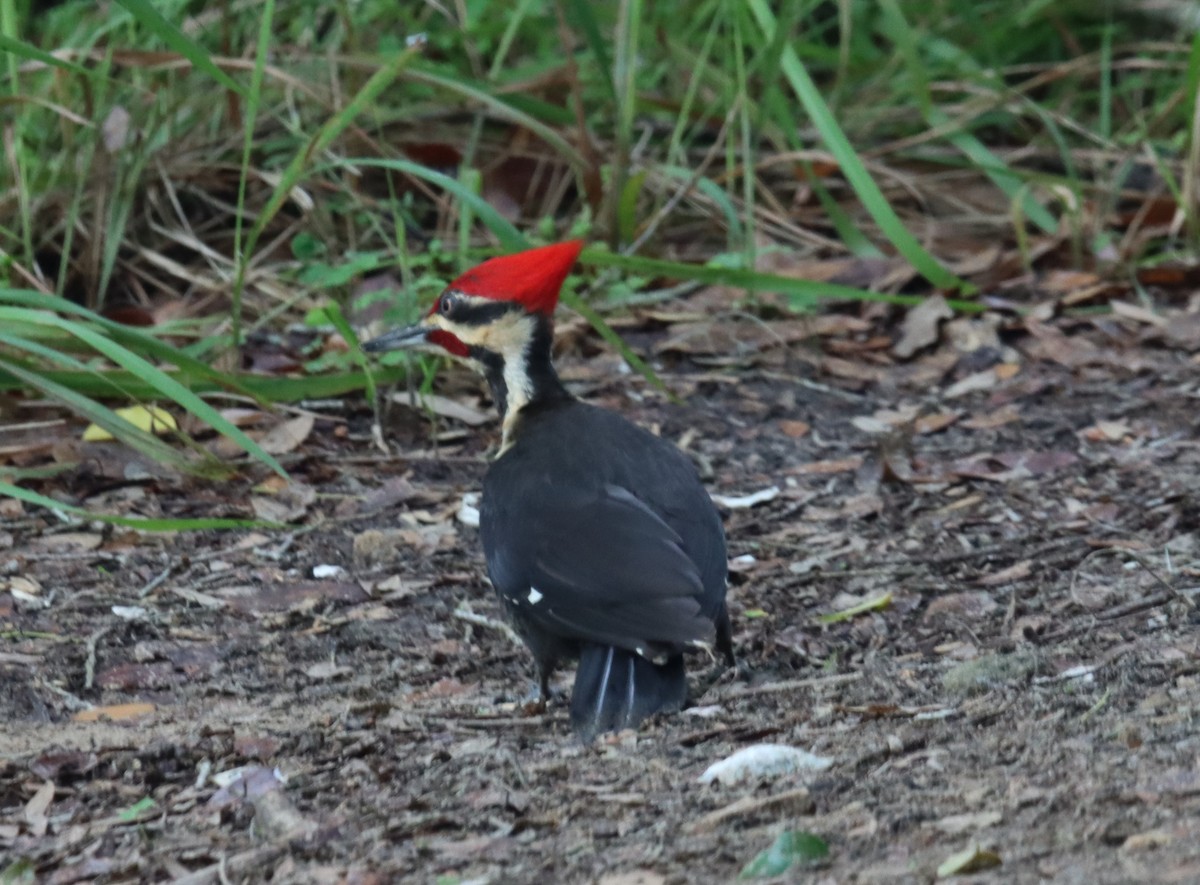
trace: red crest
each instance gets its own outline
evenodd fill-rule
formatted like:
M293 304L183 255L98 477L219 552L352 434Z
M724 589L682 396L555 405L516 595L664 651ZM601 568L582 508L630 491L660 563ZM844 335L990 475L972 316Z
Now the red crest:
M518 302L531 312L550 315L556 307L563 282L573 266L584 244L580 239L528 250L510 255L493 258L465 272L451 283L448 288L465 294L498 300Z

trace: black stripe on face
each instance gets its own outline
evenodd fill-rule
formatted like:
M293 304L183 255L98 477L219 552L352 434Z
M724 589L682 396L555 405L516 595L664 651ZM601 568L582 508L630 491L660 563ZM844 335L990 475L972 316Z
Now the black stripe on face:
M453 323L468 326L484 326L494 322L507 314L522 311L523 307L515 302L489 300L469 297L455 292L447 292L442 297L439 307L440 314Z

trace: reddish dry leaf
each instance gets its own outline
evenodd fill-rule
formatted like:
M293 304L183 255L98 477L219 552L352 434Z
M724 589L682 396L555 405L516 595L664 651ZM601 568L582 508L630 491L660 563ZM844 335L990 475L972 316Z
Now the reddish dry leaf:
M92 752L65 750L44 752L29 764L30 772L49 781L62 782L76 779L90 773L99 762L98 756Z
M1033 570L1033 564L1031 560L1023 560L999 571L979 578L977 582L980 586L991 587L999 587L1022 580L1030 576Z
M962 422L963 427L974 430L991 430L1021 420L1020 414L1016 406L1011 404L1007 404L990 412L978 414Z
M234 610L255 615L271 612L296 612L311 611L335 602L350 605L367 601L369 597L357 583L326 581L304 581L299 582L229 587L216 591L216 595L226 600Z
M957 412L942 412L918 417L913 424L916 433L924 435L936 433L947 428L959 420L961 413Z
M1038 476L1071 466L1079 460L1072 452L1061 451L1013 452L984 455L952 462L949 469L952 474L960 477L1002 482Z
M820 368L824 373L848 380L868 384L878 383L885 380L888 374L888 369L884 367L869 365L860 362L847 360L832 356L825 356L820 361Z
M805 436L810 431L811 427L807 422L796 420L780 420L779 425L781 431L787 436L793 438L799 438Z
M1103 282L1100 277L1091 272L1066 269L1053 269L1044 274L1039 281L1038 288L1049 294L1060 296L1079 290L1093 287Z
M233 742L233 752L245 759L256 759L263 761L270 758L280 750L280 743L274 738L267 738L263 735L238 735Z
M172 687L187 681L186 675L179 671L169 662L144 663L127 663L111 667L96 674L95 683L98 688L129 692ZM83 711L79 716L92 711Z
M1138 281L1144 286L1157 286L1166 288L1177 287L1183 287L1194 288L1200 285L1200 265L1191 264L1183 265L1160 264L1155 266L1140 267L1136 269L1135 274ZM1172 200L1171 205L1172 216L1175 210L1175 205Z
M937 597L927 607L923 620L928 622L940 617L956 617L971 621L976 621L986 617L997 611L999 606L989 593L982 591L970 591Z

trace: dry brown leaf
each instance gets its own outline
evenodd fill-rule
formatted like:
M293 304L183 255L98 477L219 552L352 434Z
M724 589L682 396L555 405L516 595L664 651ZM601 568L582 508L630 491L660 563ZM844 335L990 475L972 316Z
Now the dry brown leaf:
M979 578L977 582L980 586L991 587L999 587L1022 580L1030 576L1033 570L1033 564L1031 560L1022 560L1000 571Z
M914 430L919 434L933 434L945 429L959 420L961 413L957 412L942 412L929 415L925 415L917 418L914 423Z
M23 812L25 821L33 835L40 837L45 835L48 827L48 819L47 812L55 794L55 786L53 782L47 780L35 793L26 804Z
M941 321L952 318L954 314L942 295L934 295L924 299L920 304L909 310L903 321L900 340L892 347L892 353L903 359L909 359L919 350L937 343L939 339Z
M459 401L436 394L421 394L417 392L401 391L392 395L392 401L422 412L428 411L440 417L449 418L470 426L479 426L498 419L495 414L477 409Z
M834 460L815 461L789 468L785 472L790 475L825 475L857 471L863 465L863 459L860 455L849 458Z
M274 455L286 454L295 450L308 438L314 426L315 418L312 414L304 414L278 424L259 440L260 447L269 454Z
M66 532L55 534L47 534L31 539L31 546L47 551L61 551L94 550L100 547L103 541L102 535L96 533L80 532Z
M289 482L271 496L253 495L250 502L257 519L279 523L293 522L302 518L306 515L308 508L316 499L316 490L311 486L298 482Z
M878 383L886 379L888 372L886 367L847 360L832 356L825 356L820 361L820 367L823 372L844 379L865 383Z
M136 718L152 713L157 709L155 704L142 702L130 702L86 709L78 712L72 717L73 721L86 723L104 720L117 721Z
M967 376L954 383L944 391L943 396L948 399L955 399L973 393L992 389L998 384L1000 379L994 367Z
M962 618L968 621L977 621L995 612L999 607L990 594L984 591L970 591L938 597L929 603L923 619L927 622L939 617L951 616Z
M1091 442L1110 442L1119 443L1126 439L1132 431L1131 427L1124 421L1114 421L1100 420L1094 425L1080 431L1080 435L1085 439Z
M1170 324L1168 318L1140 306L1121 301L1112 301L1110 305L1114 313L1118 316L1145 324L1163 328Z
M991 412L978 414L962 422L962 426L974 430L983 430L994 429L1020 420L1021 416L1016 406L1012 404L1007 404Z
M799 438L805 436L810 431L811 427L807 422L796 420L781 420L779 423L780 430L787 436L793 438Z

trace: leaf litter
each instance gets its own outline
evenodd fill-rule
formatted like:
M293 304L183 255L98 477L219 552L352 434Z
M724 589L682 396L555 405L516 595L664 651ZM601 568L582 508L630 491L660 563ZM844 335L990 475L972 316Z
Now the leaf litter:
M0 852L47 875L174 878L359 876L568 881L645 875L651 881L729 881L785 833L810 833L830 848L822 863L838 878L957 874L1002 856L1004 876L1113 881L1113 871L1153 858L1151 877L1184 876L1199 864L1200 788L1186 760L1197 755L1197 544L1192 339L1167 334L1193 314L1176 311L1167 327L1126 309L1104 324L1059 314L1024 319L999 308L980 317L923 319L910 357L895 352L895 315L872 307L814 319L810 333L768 316L738 326L736 344L697 324L721 325L700 289L693 304L625 328L663 359L662 375L687 401L673 407L636 378L592 369L598 349L582 329L562 365L588 397L686 444L713 493L733 500L778 490L726 513L738 670L723 674L697 700L696 714L667 718L588 750L573 742L563 706L525 711L532 673L486 584L472 514L492 439L479 385L451 374L441 394L466 408L437 407L440 429L465 431L451 443L435 441L420 409L396 409L388 426L389 456L373 449L370 410L350 399L330 418L295 419L272 446L289 459L290 485L246 469L219 489L166 473L131 478L87 461L36 481L38 490L67 499L136 491L119 499L134 516L269 516L288 530L122 536L22 505L5 510L0 665L0 812ZM718 789L696 783L697 771L761 744L809 748L838 762L825 770L756 775ZM204 773L246 766L288 772L288 780L217 809L218 787ZM37 466L51 450L16 447L7 456ZM1069 295L1098 283L1059 280ZM282 425L247 415L257 433ZM879 422L865 434L853 417Z

